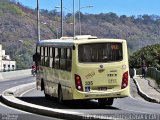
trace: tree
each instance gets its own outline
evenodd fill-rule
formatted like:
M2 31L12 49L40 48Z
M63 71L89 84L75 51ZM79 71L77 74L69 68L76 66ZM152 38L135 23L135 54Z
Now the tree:
M131 56L130 57L130 61L129 61L131 69L132 67L137 68L141 67L144 62L147 66L157 67L155 68L160 69L160 58L159 60L160 56L160 44L155 44L157 45L153 45L147 46L141 49L136 52Z

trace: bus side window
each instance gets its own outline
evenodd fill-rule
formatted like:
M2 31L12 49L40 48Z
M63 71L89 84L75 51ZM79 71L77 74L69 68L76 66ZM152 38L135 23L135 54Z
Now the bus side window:
M49 67L52 68L53 67L52 63L53 65L53 49L55 48L50 47L49 50L49 58L50 56L49 63Z
M45 47L45 51L44 54L45 52L45 57L44 66L48 66L48 49L49 48Z
M41 47L41 64L43 67L44 63L44 47Z
M60 69L65 70L66 68L66 48L61 48L61 52L60 63Z
M67 71L71 71L71 67L72 59L72 49L67 49L67 58L66 69Z
M52 53L53 59L52 64L52 68L55 68L55 48L52 48Z
M50 63L50 48L48 47L46 47L46 57L45 66L48 67L49 67Z
M53 66L57 69L59 69L59 65L60 59L59 60L60 56L60 52L59 48L55 48L55 66Z

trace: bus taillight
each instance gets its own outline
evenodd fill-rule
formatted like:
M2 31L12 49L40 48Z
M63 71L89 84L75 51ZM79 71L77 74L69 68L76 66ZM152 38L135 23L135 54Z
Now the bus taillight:
M121 89L122 89L126 88L128 85L128 71L123 74Z
M80 91L83 91L83 87L82 83L81 78L80 76L75 74L75 81L76 89Z

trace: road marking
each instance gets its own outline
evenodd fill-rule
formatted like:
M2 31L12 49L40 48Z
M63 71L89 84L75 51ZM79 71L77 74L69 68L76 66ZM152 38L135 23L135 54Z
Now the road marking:
M33 88L32 88L20 94L19 97L21 97L27 93L37 88L35 87Z
M149 103L151 103L145 100L142 100L134 98L132 95L128 96L132 99L133 99L139 102ZM140 97L141 97L141 96L140 95ZM143 98L142 97L142 99L143 99Z

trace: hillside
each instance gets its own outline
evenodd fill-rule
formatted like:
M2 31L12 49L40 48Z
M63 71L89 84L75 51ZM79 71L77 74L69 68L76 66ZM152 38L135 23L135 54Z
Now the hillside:
M81 14L82 34L89 34L97 36L103 38L120 38L128 40L128 46L130 51L135 51L147 45L151 45L153 44L160 43L160 16L152 15L126 16L125 15L119 16L114 13L89 14L88 14ZM1 0L0 3L0 41L6 50L7 54L10 54L12 59L18 61L17 66L19 68L29 68L32 63L32 55L35 50L35 44L37 37L36 11L28 8L20 4L21 3L10 2L10 0ZM60 13L55 10L50 11L46 10L41 10L40 20L41 26L41 39L46 39L55 38L59 37L60 33ZM73 23L72 18L72 14L68 13L64 18L64 36L72 36L73 32L71 23ZM76 19L76 34L79 34L79 30L78 19ZM76 18L78 18L78 14L76 14Z
M11 57L12 59L17 61L17 68L21 69L22 68L28 68L31 66L32 62L32 55L35 50L35 43L37 39L37 29L36 16L35 11L29 9L24 7L24 6L19 5L6 0L1 0L0 3L0 42L3 46L4 49L6 49L7 54L11 55ZM50 26L54 26L53 24L57 23L55 22L53 22L47 18L41 16L41 21L43 21L43 19L48 20L48 21L50 24L46 26L44 25L40 26L42 27L41 31L42 35L42 39L52 38L54 36L53 29L55 29L50 27Z
M160 42L160 20L158 16L154 16L144 15L136 17L134 16L128 17L124 15L119 17L114 13L105 13L107 14L91 15L86 16L91 19L86 19L86 23L84 20L83 26L86 26L85 28L87 27L87 23L88 24L92 26L91 28L90 26L88 31L92 31L89 33L94 33L94 35L101 37L119 38L126 39L128 42L128 47L133 50L136 50L143 47L147 45L155 44Z

